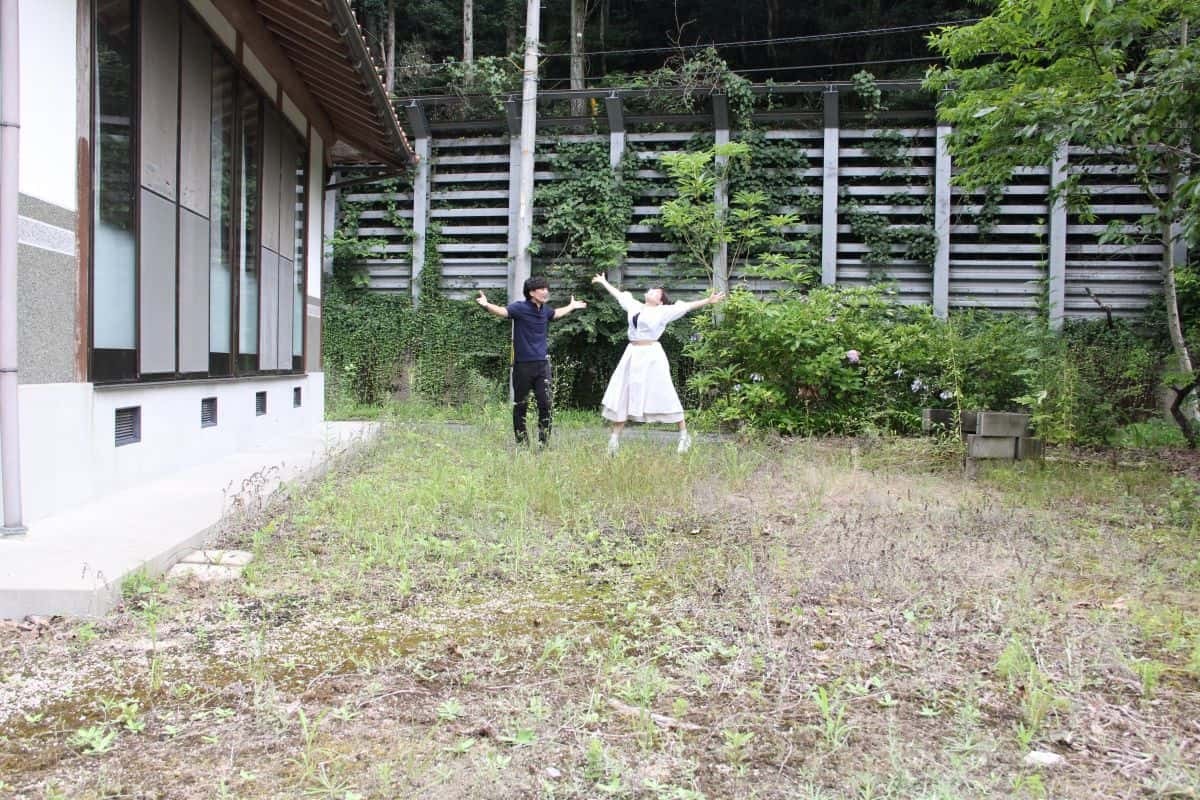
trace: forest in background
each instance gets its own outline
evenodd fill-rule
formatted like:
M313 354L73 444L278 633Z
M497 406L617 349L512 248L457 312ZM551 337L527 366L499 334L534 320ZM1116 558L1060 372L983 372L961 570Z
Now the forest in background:
M765 0L731 3L708 0L543 0L541 18L541 86L547 89L602 85L620 85L622 75L653 70L704 47L714 44L730 67L754 82L844 80L865 67L879 78L919 77L937 58L925 42L935 23L969 21L987 13L988 4L948 0L846 0L809 4ZM522 0L351 0L370 47L381 64L389 63L389 51L393 54L394 92L400 95L438 93L457 81L455 70L444 63L503 58L522 49L526 6ZM571 39L578 40L576 82L571 84ZM519 57L511 62L513 72L519 74Z

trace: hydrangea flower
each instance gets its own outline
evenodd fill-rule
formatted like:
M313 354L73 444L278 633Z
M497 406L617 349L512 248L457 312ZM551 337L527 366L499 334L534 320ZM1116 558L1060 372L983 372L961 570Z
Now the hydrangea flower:
M953 391L949 390L944 390L939 394L939 398L944 401L952 398L955 396Z
M920 378L915 378L910 386L910 390L915 393L923 390L925 386L923 382Z
M849 363L854 364L859 363L860 357L860 352L854 349L846 350L845 357Z

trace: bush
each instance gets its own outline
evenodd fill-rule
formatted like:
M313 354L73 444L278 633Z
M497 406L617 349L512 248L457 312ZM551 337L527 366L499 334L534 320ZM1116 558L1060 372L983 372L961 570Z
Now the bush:
M360 404L378 404L393 394L411 393L428 401L453 405L476 404L500 397L507 377L508 338L502 324L470 302L449 301L434 293L415 308L408 297L373 293L338 280L327 280L325 288L323 350L329 394L345 396Z
M919 429L922 407L1031 411L1037 432L1052 442L1103 443L1117 428L1151 417L1158 359L1156 346L1126 323L1072 322L1056 336L1038 318L973 310L953 314L947 323L935 319L928 306L902 306L886 284L864 288L819 287L806 295L788 291L775 300L760 299L743 290L732 293L719 322L702 317L697 320L698 338L687 348L696 365L690 384L704 408L703 415L724 426L745 426L805 434L882 432L909 433Z
M771 428L789 433L857 433L874 430L906 432L919 428L921 408L943 395L947 400L955 395L944 374L944 336L941 341L929 307L906 307L895 302L888 288L819 288L804 296L789 292L773 303L741 290L734 291L724 306L719 324L702 316L697 322L698 338L689 349L697 368L689 383L721 424ZM846 356L850 350L860 354L857 363Z
M1060 337L1047 337L1024 373L1030 391L1019 399L1030 407L1035 427L1047 441L1096 445L1105 444L1124 426L1150 418L1155 414L1154 392L1163 354L1160 347L1140 334L1127 322L1119 320L1110 325L1097 321L1068 321Z

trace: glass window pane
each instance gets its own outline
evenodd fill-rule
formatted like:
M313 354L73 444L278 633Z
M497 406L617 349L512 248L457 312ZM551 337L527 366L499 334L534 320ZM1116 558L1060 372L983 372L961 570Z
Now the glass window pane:
M233 67L219 52L213 51L213 64L210 177L210 355L211 368L221 374L228 374L229 356L232 352L232 259L235 126L235 73Z
M258 353L259 275L259 172L258 163L260 144L259 138L260 104L257 92L246 82L242 82L240 89L242 122L241 126L242 144L240 151L240 178L238 190L241 211L239 223L238 263L239 273L239 326L238 349L239 355L253 355ZM257 359L248 359L241 363L244 370L256 370Z
M95 211L93 266L93 345L95 349L135 350L135 300L136 278L135 215L133 156L135 150L134 105L134 57L135 29L130 0L102 3L97 10L96 24ZM119 376L97 374L100 379Z

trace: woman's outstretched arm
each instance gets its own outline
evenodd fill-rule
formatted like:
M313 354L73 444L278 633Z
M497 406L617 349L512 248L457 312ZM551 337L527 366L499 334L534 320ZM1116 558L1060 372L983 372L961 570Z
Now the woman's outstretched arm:
M615 299L620 300L621 292L608 281L605 275L601 273L596 275L592 279L592 283L598 283Z
M724 292L717 292L713 294L695 301L679 301L670 305L666 306L666 319L668 322L676 320L693 311L706 305L714 304L722 301L725 296Z
M719 291L698 300L678 303L677 305L685 306L687 313L707 305L719 303L726 297L724 291Z

